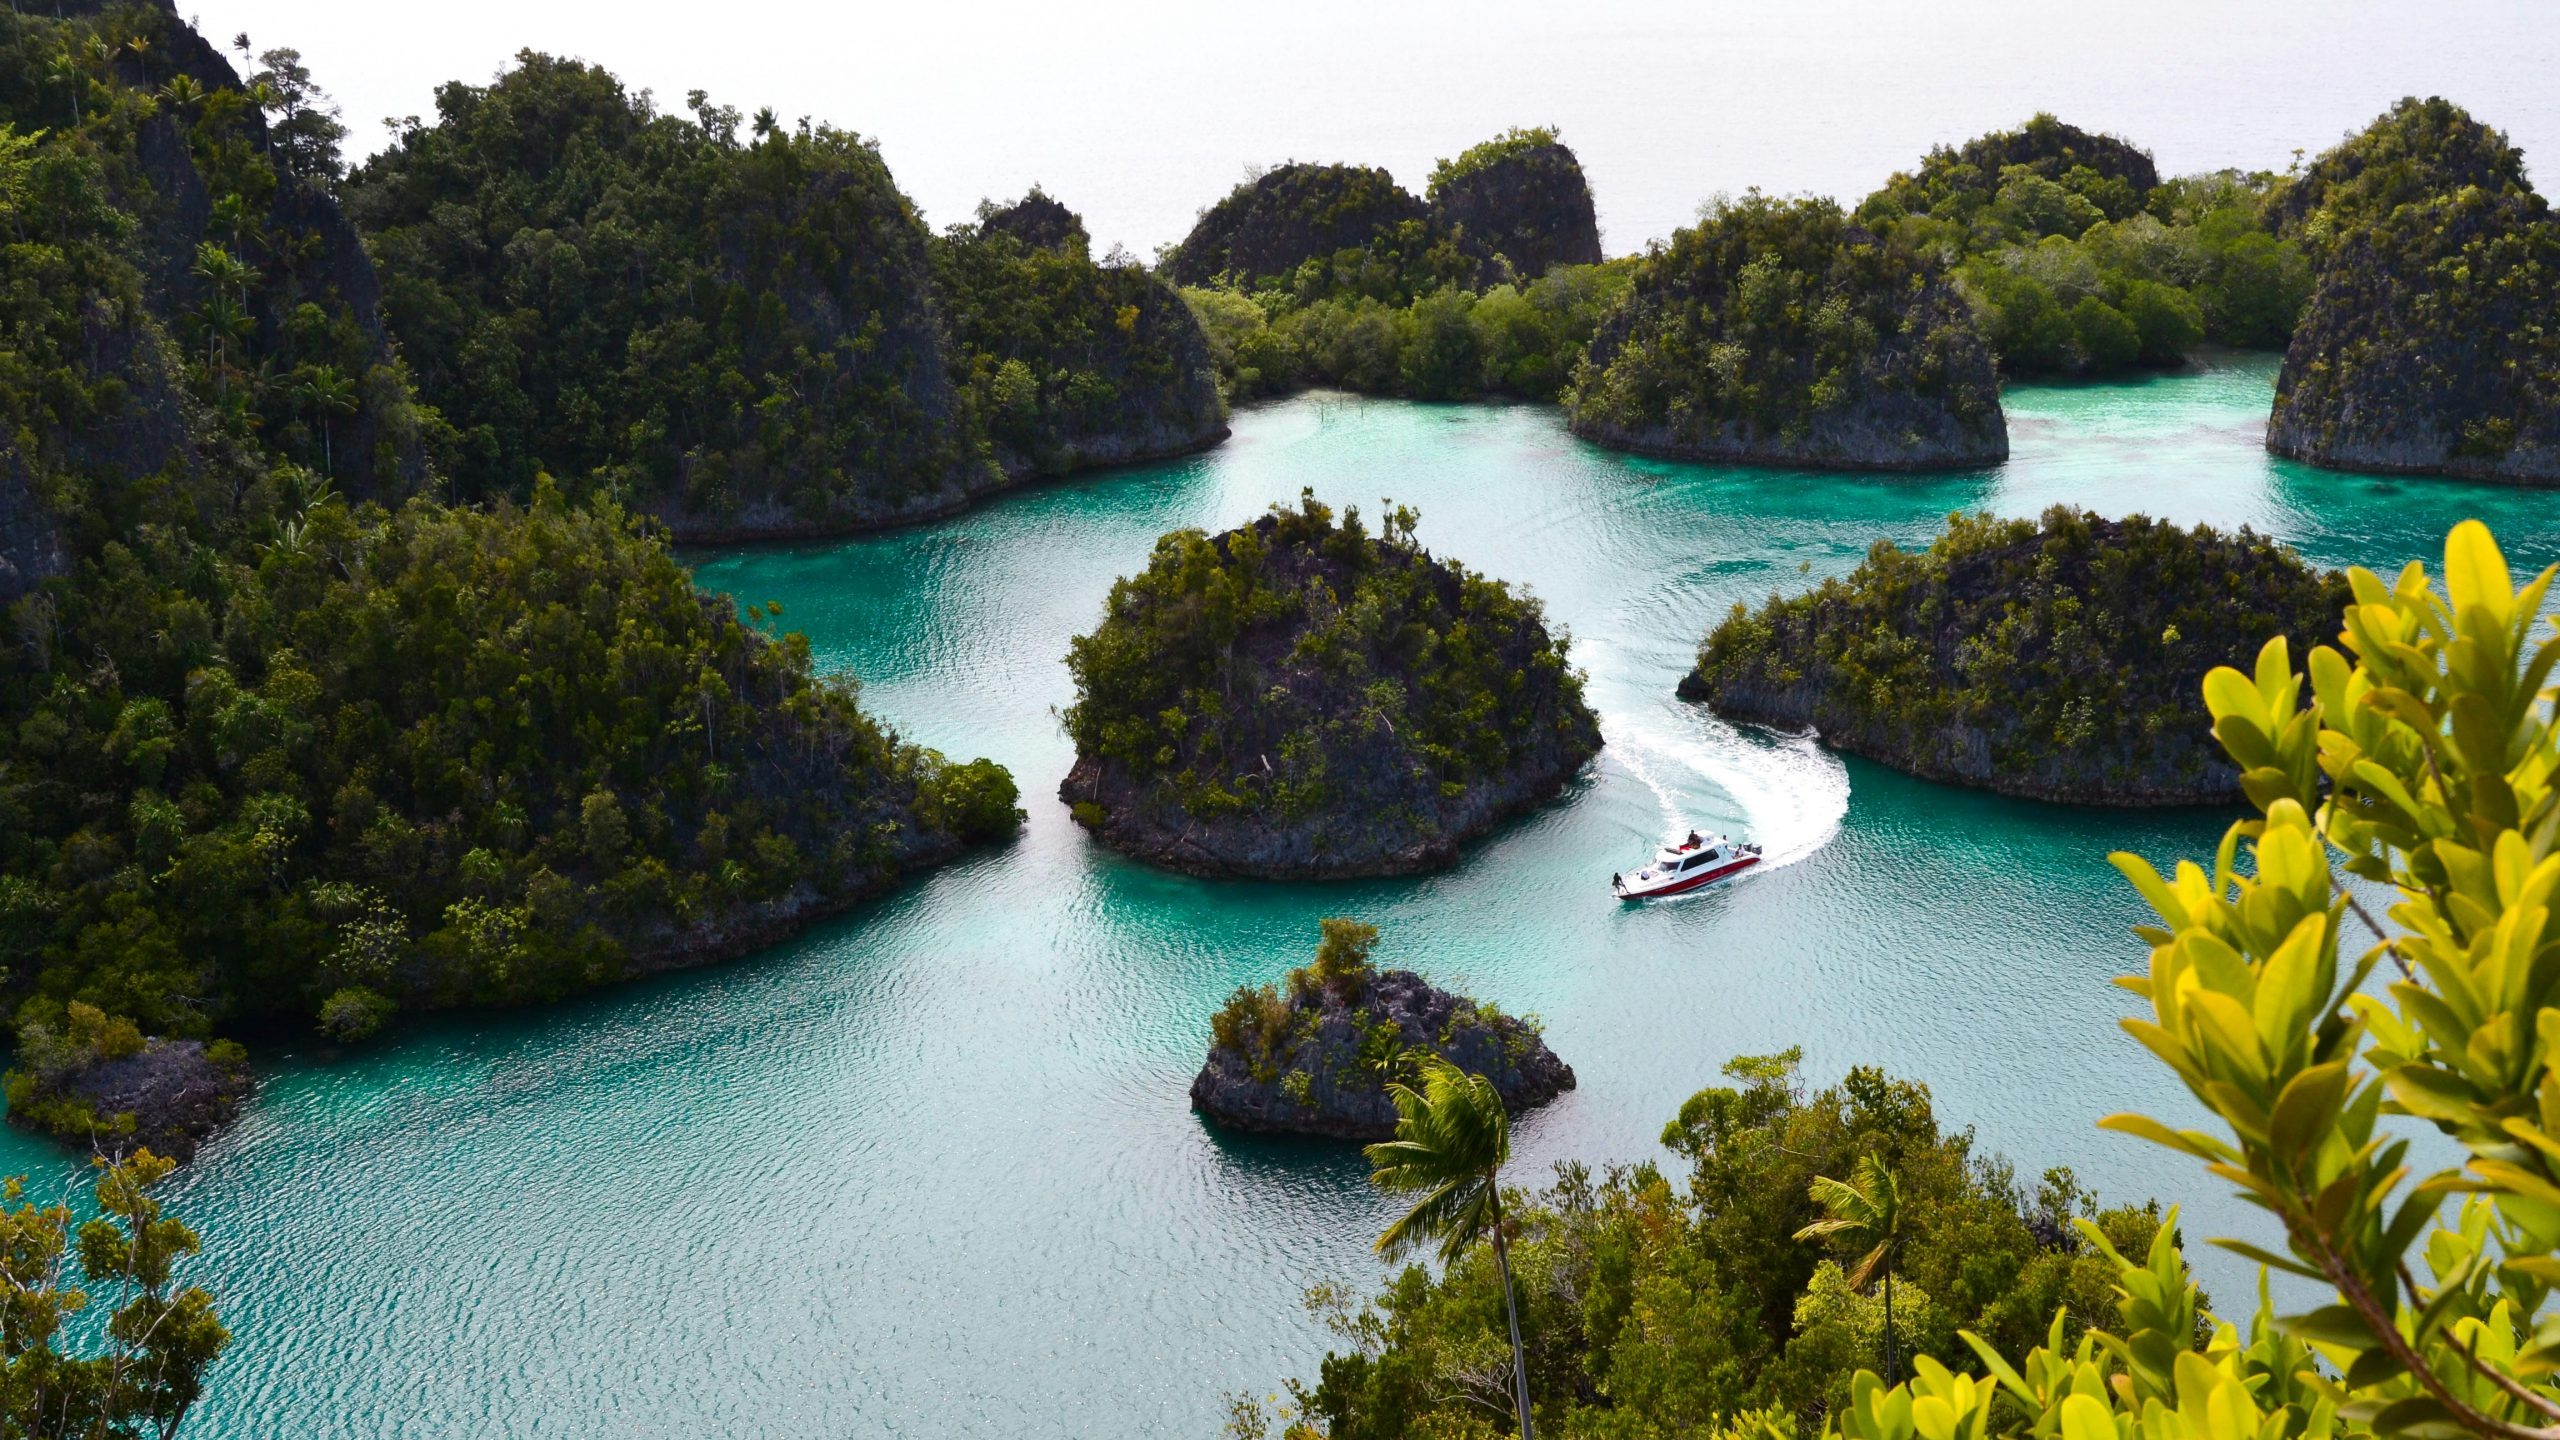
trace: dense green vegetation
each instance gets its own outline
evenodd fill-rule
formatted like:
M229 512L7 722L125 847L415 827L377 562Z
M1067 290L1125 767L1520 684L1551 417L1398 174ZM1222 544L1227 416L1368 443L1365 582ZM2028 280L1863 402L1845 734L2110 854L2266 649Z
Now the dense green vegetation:
M2387 470L2420 470L2548 484L2560 483L2560 338L2547 321L2560 307L2560 223L2526 181L2520 153L2499 134L2443 100L2405 101L2320 159L2278 199L2276 216L2328 259L2284 367L2267 439L2270 450L2319 463Z
M9 800L7 963L33 982L21 1019L49 1018L79 999L163 1033L196 1034L217 1023L316 1013L343 1030L384 998L425 1005L545 999L699 950L734 951L755 936L723 933L766 905L809 909L874 889L909 865L1013 826L1012 783L992 766L951 767L890 737L861 713L848 686L811 677L804 640L769 641L723 603L705 600L666 551L611 510L574 508L546 490L529 511L313 507L244 555L168 538L165 554L113 544L81 568L87 603L64 608L45 641L65 656L116 655L114 673L41 671L11 677L15 768L45 778Z
M12 642L0 677L0 971L29 1075L52 1077L72 1051L103 1062L134 1053L133 1038L272 1026L360 1036L396 1007L542 999L643 968L735 953L1017 821L1011 778L989 764L950 765L887 734L860 711L849 683L814 677L805 644L696 591L661 539L608 502L575 505L548 483L474 511L403 495L439 427L413 404L370 305L374 273L327 196L326 133L306 127L300 154L267 145L250 100L218 55L161 9L122 6L82 20L0 16L0 212L8 224L0 516ZM65 1105L44 1112L85 1135L87 1120ZM270 85L267 104L311 107Z
M1755 611L1741 605L1707 637L1681 692L1735 718L1818 727L1826 742L1924 776L2046 798L2113 804L2224 799L2237 795L2240 775L2212 750L2193 680L2204 668L2248 655L2271 633L2307 640L2331 630L2345 587L2262 536L2177 527L2137 516L2119 522L2057 506L2036 522L1957 515L1930 549L1915 554L1880 541L1855 571L1795 597L1775 597Z
M1627 290L1632 265L1558 266L1525 285L1501 283L1479 293L1450 286L1401 305L1367 296L1300 298L1294 292L1193 287L1182 291L1204 329L1231 399L1241 400L1288 392L1313 383L1421 399L1461 399L1490 394L1548 401L1562 393L1601 319Z
M1538 155L1561 143L1558 132L1553 127L1514 127L1501 134L1471 146L1455 157L1436 160L1425 190L1427 199L1437 203L1455 186L1476 175L1491 172Z
M2407 97L2366 127L2326 152L2280 188L2268 207L2269 226L2302 239L2314 252L2325 256L2360 228L2388 218L2397 208L2476 188L2494 195L2531 195L2522 155L2504 134L2477 121L2460 107L2439 97Z
M1125 789L1131 809L1177 813L1194 821L1319 827L1310 844L1362 855L1431 841L1454 817L1517 803L1522 787L1549 793L1598 748L1597 726L1561 640L1548 633L1536 600L1422 551L1413 539L1414 511L1390 505L1373 537L1355 507L1337 515L1308 492L1299 504L1215 537L1184 529L1160 538L1146 570L1115 583L1100 628L1073 641L1068 659L1078 694L1065 716L1080 762L1066 789L1088 823L1101 824L1109 808L1096 791Z
M1647 1163L1595 1175L1568 1163L1545 1191L1508 1197L1508 1260L1515 1277L1538 1433L1566 1437L1646 1437L1716 1433L1729 1417L1760 1408L1813 1422L1846 1405L1852 1373L1881 1363L1881 1298L1845 1283L1859 1250L1794 1238L1827 1213L1809 1194L1815 1177L1853 1175L1869 1155L1891 1167L1902 1198L1894 1326L1904 1353L1957 1354L1959 1328L2019 1351L2045 1335L2057 1305L2069 1309L2068 1334L2106 1312L2115 1266L2068 1223L2090 1217L2120 1252L2142 1254L2161 1225L2156 1210L2098 1207L2065 1170L2050 1171L2031 1194L2004 1161L1977 1154L1970 1133L1942 1129L1925 1087L1859 1068L1838 1085L1807 1093L1792 1053L1736 1060L1726 1071L1737 1083L1694 1095L1663 1137L1689 1168L1676 1178ZM1506 1312L1497 1256L1465 1248L1440 1276L1408 1267L1370 1302L1326 1286L1309 1297L1345 1345L1323 1361L1319 1384L1293 1391L1292 1408L1336 1440L1426 1436L1492 1437L1511 1427ZM1240 1429L1252 1434L1270 1417L1240 1403Z
M1470 267L1445 228L1435 223L1427 207L1380 168L1293 162L1254 174L1202 214L1191 233L1162 256L1163 271L1176 283L1188 286L1227 284L1249 290L1273 283L1325 294L1347 291L1398 300L1467 278Z
M0 463L58 514L84 517L95 535L118 533L135 518L112 496L91 494L78 472L90 465L139 474L170 460L185 440L182 387L229 433L256 433L268 452L322 479L359 490L401 490L417 478L420 420L371 313L372 283L343 219L264 147L265 118L234 80L221 58L164 12L136 6L69 23L12 15L0 29L0 213L8 217L9 257L0 284ZM148 334L130 321L148 307L168 322ZM294 97L263 91L289 122ZM193 207L180 205L179 184L201 187ZM293 67L288 51L267 57Z
M2021 127L1932 152L1917 173L1897 174L1856 211L1860 224L1946 258L2009 374L2099 374L2180 362L2202 344L2263 348L2283 345L2311 288L2313 270L2299 242L2269 233L2262 221L2279 176L2225 172L2161 181L2149 156L2121 139L2086 132L2042 113Z
M423 395L459 430L450 478L461 495L525 497L543 470L627 499L695 530L852 521L934 505L987 480L987 465L943 368L923 227L870 144L834 128L786 127L762 111L741 140L739 114L694 93L689 116L662 114L605 71L528 51L493 84L440 86L435 124L412 123L345 183L350 207L383 270L386 310Z
M1828 200L1775 200L1757 193L1718 203L1641 260L1627 295L1601 326L1565 403L1575 432L1607 444L1683 457L1888 468L1989 462L2005 457L2008 447L1991 358L1964 304L1922 252L1859 229Z
M1131 262L1094 263L1080 218L1036 190L1013 207L982 206L976 223L953 226L931 246L955 375L977 427L992 440L1007 471L1061 474L1076 467L1193 449L1226 434L1210 348L1197 321L1173 288Z
M1552 401L1567 383L1600 319L1625 291L1628 266L1601 264L1590 198L1577 161L1549 130L1513 130L1438 165L1427 204L1396 187L1384 170L1292 164L1253 178L1211 209L1163 262L1208 334L1220 376L1231 399L1249 399L1318 384L1424 399L1459 399L1494 393Z

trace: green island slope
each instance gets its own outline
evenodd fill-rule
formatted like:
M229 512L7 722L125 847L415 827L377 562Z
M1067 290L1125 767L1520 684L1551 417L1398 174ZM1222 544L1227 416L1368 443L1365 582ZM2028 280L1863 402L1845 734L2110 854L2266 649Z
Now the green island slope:
M2238 799L2240 775L2215 746L2196 681L2211 666L2248 663L2270 635L2290 636L2298 650L2334 631L2346 586L2261 536L2179 528L2138 516L2117 522L2058 506L2035 522L1957 515L1929 550L1912 554L1880 541L1855 571L1795 597L1774 597L1755 611L1741 605L1707 637L1679 693L1737 721L1816 729L1824 743L1926 778L2045 800L2114 805L2213 803Z
M2443 100L2407 100L2325 155L2279 198L2276 214L2328 257L2302 322L2287 350L2265 443L2272 452L2318 464L2363 470L2412 471L2542 485L2560 484L2560 276L2560 224L2525 179L2521 154L2500 135Z
M1454 864L1461 843L1559 792L1600 746L1599 731L1561 639L1548 633L1537 601L1418 548L1412 511L1390 506L1372 537L1354 508L1337 516L1308 492L1299 504L1215 537L1184 529L1160 538L1146 571L1115 583L1100 627L1073 642L1068 660L1078 692L1065 717L1078 757L1059 794L1106 845L1196 874L1302 878L1413 873Z
M1007 475L1050 474L1187 453L1215 444L1230 434L1207 339L1177 290L1130 261L1094 262L1082 220L1061 203L1036 190L1011 206L982 205L976 223L953 226L931 246L956 380Z
M607 503L577 506L542 484L524 502L455 509L423 497L437 421L415 404L376 311L374 270L329 196L335 153L315 133L293 90L265 82L257 93L162 3L54 17L0 15L0 208L10 220L0 494L10 645L0 680L0 983L17 1041L11 1117L105 1145L219 1121L240 1055L215 1034L363 1036L398 1008L538 1001L639 972L736 955L1018 823L1011 777L986 762L955 764L897 739L862 712L849 685L814 675L804 643L697 591L656 532Z
M1248 288L1275 281L1294 281L1305 266L1339 270L1329 284L1409 289L1433 277L1454 282L1471 273L1452 236L1419 200L1378 167L1290 162L1252 176L1202 213L1191 232L1164 257L1164 272L1179 285L1207 285L1224 280Z
M970 429L945 365L924 228L872 147L845 131L784 129L763 113L742 140L739 114L694 94L691 115L663 114L601 69L527 51L492 84L440 86L435 122L411 124L346 182L347 203L382 268L387 314L424 397L458 430L450 477L464 496L525 496L541 471L612 489L691 536L789 533L937 513L1001 481Z
M2499 195L2531 193L2522 153L2506 136L2442 97L2405 97L2361 131L2347 137L2279 184L2266 205L2266 227L2300 240L2324 258L2359 228L2386 218L2404 204L2421 203L2471 187Z
M1778 200L1755 193L1717 205L1639 262L1629 291L1600 325L1565 403L1573 433L1611 447L1682 459L1863 469L1961 468L2004 460L2009 447L1992 354L1966 304L1929 255L1858 227L1826 199Z
M2312 284L2312 263L2297 238L2269 233L2267 206L2285 181L2272 173L2228 171L2162 180L2150 156L2126 140L2081 129L2041 113L2019 127L1930 152L1917 172L1898 173L1857 208L1858 223L1912 248L1953 257L1953 276L2010 376L2101 375L2181 363L2203 346L2280 348L2291 334Z

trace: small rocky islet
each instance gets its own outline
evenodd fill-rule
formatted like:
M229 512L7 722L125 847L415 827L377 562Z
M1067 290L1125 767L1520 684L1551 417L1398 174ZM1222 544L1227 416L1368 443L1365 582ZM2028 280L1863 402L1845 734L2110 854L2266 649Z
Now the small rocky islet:
M1146 571L1115 583L1100 627L1073 642L1068 661L1078 695L1064 717L1078 753L1058 795L1101 842L1134 856L1198 875L1297 879L1412 874L1452 865L1463 843L1559 793L1601 746L1599 727L1565 651L1534 599L1423 550L1413 538L1414 511L1390 506L1373 536L1355 507L1337 515L1312 495L1217 537L1186 529L1161 537Z
M1731 720L1815 731L1824 744L1930 779L2047 801L2124 806L2226 803L2241 798L2240 774L2214 741L2196 680L2215 665L2248 665L2271 636L2288 636L2297 655L2333 633L2348 592L2342 576L2313 568L2267 537L2179 527L2137 516L2118 521L2059 506L2033 521L1958 516L1929 550L1912 554L1881 541L1851 575L1753 609L1740 606L1708 636L1678 692Z
M9 1118L115 1159L140 1148L182 1163L192 1159L201 1143L230 1122L253 1087L243 1048L234 1043L145 1036L130 1019L109 1016L95 1006L73 1001L58 1024L38 1020L22 1027L7 1085Z
M1534 1023L1436 987L1412 971L1376 969L1369 958L1377 930L1354 920L1327 919L1316 960L1274 985L1240 987L1213 1020L1211 1049L1189 1092L1193 1108L1224 1128L1252 1132L1305 1134L1366 1141L1393 1138L1399 1116L1388 1086L1409 1079L1421 1057L1435 1057L1490 1080L1508 1112L1517 1114L1576 1087L1574 1071L1549 1050Z

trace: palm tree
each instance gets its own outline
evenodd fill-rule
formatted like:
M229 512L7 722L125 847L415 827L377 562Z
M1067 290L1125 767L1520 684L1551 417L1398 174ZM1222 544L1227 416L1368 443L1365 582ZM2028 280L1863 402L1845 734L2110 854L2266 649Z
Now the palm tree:
M1364 1152L1373 1167L1372 1183L1389 1192L1423 1192L1422 1198L1377 1239L1375 1250L1391 1259L1436 1239L1444 1264L1452 1263L1478 1240L1490 1238L1503 1283L1514 1366L1514 1402L1522 1440L1533 1440L1525 1357L1504 1232L1499 1173L1508 1156L1507 1116L1492 1083L1435 1056L1422 1063L1420 1091L1399 1083L1388 1088L1399 1117L1395 1140L1366 1147Z
M334 475L332 416L353 414L357 408L357 394L354 382L331 365L297 367L292 395L298 407L318 414L323 431L325 473Z
M1826 1209L1828 1216L1799 1230L1794 1238L1802 1241L1839 1236L1854 1247L1868 1247L1846 1278L1852 1290L1863 1290L1880 1276L1883 1282L1885 1383L1894 1384L1896 1361L1892 1314L1892 1264L1900 1256L1902 1211L1897 1182L1889 1168L1871 1152L1861 1157L1857 1185L1818 1175L1810 1185L1810 1197Z

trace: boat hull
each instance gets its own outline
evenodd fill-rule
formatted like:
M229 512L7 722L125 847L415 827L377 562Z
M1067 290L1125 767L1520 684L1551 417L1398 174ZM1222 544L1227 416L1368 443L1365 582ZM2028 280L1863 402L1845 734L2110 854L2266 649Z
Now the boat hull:
M1761 857L1757 855L1744 855L1727 864L1706 869L1694 874L1681 876L1652 888L1636 889L1632 888L1620 889L1617 893L1622 900L1637 901L1689 893L1720 880L1731 877L1760 863Z

